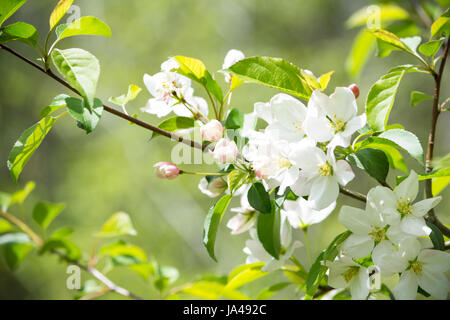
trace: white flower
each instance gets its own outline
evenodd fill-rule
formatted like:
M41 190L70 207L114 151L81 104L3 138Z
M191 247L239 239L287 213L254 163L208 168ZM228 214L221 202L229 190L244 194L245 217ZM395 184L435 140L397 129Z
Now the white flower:
M266 262L266 265L261 269L268 272L276 270L282 267L286 261L290 258L294 250L303 245L298 241L292 241L291 229L287 223L285 214L281 214L281 243L282 249L278 260L273 257L268 253L266 251L258 238L256 229L250 229L250 235L252 239L246 241L246 246L243 251L247 254L246 264L249 264L259 262Z
M441 197L437 197L423 200L412 204L418 195L419 183L418 175L412 170L409 176L393 191L388 188L382 187L378 187L371 190L368 195L368 203L372 209L381 212L390 225L394 225L400 223L400 229L404 232L416 236L427 236L431 233L431 229L426 225L424 216L441 201Z
M169 59L162 63L161 66L161 71L171 72L172 71L180 68L180 66L178 62L175 58L169 58Z
M201 127L200 130L202 136L205 141L215 142L222 138L223 134L223 127L221 123L217 120L211 120L211 121Z
M213 157L218 163L223 164L230 163L235 161L239 152L239 151L235 142L227 138L223 138L218 141L218 142L215 147L213 152L210 151Z
M446 299L450 289L450 285L445 273L450 270L450 254L443 251L428 249L420 250L420 245L419 247L413 242L409 241L405 243L403 248L399 248L404 252L404 259L408 261L406 270L401 273L399 282L393 291L395 298L401 300L408 300L415 299L417 294L418 286L437 299Z
M218 177L212 180L213 181L208 181L205 177L200 180L198 187L201 192L209 197L213 198L218 196L225 192L227 189L227 184L225 180L220 177Z
M316 224L321 222L329 216L333 211L335 209L336 203L334 202L328 207L322 210L316 210L312 209L311 205L308 201L301 197L299 197L296 201L288 200L284 201L283 211L286 215L290 224L294 228L305 228L313 224Z
M255 111L256 115L264 120L269 124L265 130L272 138L274 140L285 140L289 142L295 142L299 141L304 137L305 133L303 129L303 123L306 117L307 109L300 101L286 94L281 93L276 95L267 103L255 103Z
M257 215L255 211L251 211L253 212L243 213L239 213L234 216L228 221L227 226L231 230L231 234L234 235L240 234L245 232L249 230L255 226L256 220Z
M328 97L319 90L314 91L308 103L308 111L306 119L304 123L304 129L308 137L318 142L326 142L331 141L332 146L341 146L346 147L349 145L352 134L364 126L366 122L366 114L357 116L358 109L355 97L352 91L348 88L342 87L337 87L334 94Z
M292 151L289 156L290 162L295 166L301 169L297 182L291 186L292 191L298 196L302 196L309 195L308 201L310 202L313 209L318 210L324 209L336 201L339 193L339 184L344 186L354 178L354 174L349 164L344 160L340 160L336 161L333 149L329 148L327 154L317 147L314 142L308 139L305 139L295 144Z
M326 263L329 268L328 283L332 288L349 288L352 300L365 300L369 294L370 288L369 274L368 269L356 263L348 256L340 255L335 261Z
M245 56L243 52L239 50L234 49L230 49L232 50L229 50L225 57L224 62L222 67L223 69L227 69L239 61L245 59ZM223 74L225 74L225 80L228 84L230 82L231 78L230 74L227 72Z

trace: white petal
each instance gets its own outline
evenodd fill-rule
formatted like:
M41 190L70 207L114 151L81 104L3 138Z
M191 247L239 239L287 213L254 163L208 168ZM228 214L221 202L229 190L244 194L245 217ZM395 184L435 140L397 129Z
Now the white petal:
M399 250L403 258L409 261L411 261L415 260L418 256L421 249L421 245L419 241L416 237L406 237L398 244L399 248Z
M428 249L424 249L419 253L418 260L423 263L423 267L430 271L437 273L444 273L450 270L450 254L444 251Z
M388 229L386 233L386 234L390 241L397 245L398 245L403 241L406 239L414 239L415 241L415 236L412 235L404 232L400 227L400 224L396 225L391 225ZM418 257L416 255L414 258Z
M309 178L305 171L300 171L297 181L291 186L290 187L294 194L301 197L310 194L310 193L312 182Z
M331 205L326 208L322 210L316 210L312 209L310 202L301 197L297 200L300 205L300 212L299 210L300 219L305 227L314 224L320 223L325 219L332 213L336 206L336 202L332 203Z
M337 181L332 177L320 176L315 178L313 182L311 187L311 191L308 199L311 204L313 209L317 210L321 210L326 208L336 201L339 194L339 187Z
M433 198L423 200L414 204L412 214L417 217L422 217L426 214L433 208L439 204L442 198L441 196Z
M372 251L374 247L374 240L367 235L361 235L351 234L346 240L343 244L342 249L345 253L357 259L363 258L368 256Z
M395 195L392 190L388 188L380 186L376 186L378 187L373 188L368 192L366 210L371 211L382 214L382 218L385 223L391 225L397 225L400 221L400 215L397 210L397 200Z
M363 235L367 236L371 229L370 224L371 223L367 220L367 216L365 211L360 209L348 206L342 206L339 216L339 222L352 232L359 235Z
M335 167L334 168L335 172L334 174L339 183L343 186L344 186L354 179L355 175L352 170L351 166L344 160L338 160Z
M308 138L312 139L317 142L325 142L329 141L333 138L334 132L332 128L329 123L329 120L324 117L320 118L308 115L305 120L303 126L304 131L308 137Z
M408 260L403 257L402 256L399 250L396 249L393 244L386 240L383 240L375 247L372 253L372 259L375 265L379 268L382 275L385 276L389 276L395 273L399 273L404 271L408 265Z
M443 300L447 299L447 296L450 289L448 280L446 276L442 273L436 273L430 272L425 269L417 276L419 286L432 296L438 299Z
M393 293L396 299L401 300L415 300L416 296L417 296L418 282L416 275L411 271L409 270L402 273L400 277L400 280L396 287L393 289Z
M350 290L352 298L352 300L366 300L368 295L370 291L370 287L369 274L367 269L363 267L360 267L359 271L357 276L352 279L350 285Z
M424 218L419 218L412 215L408 215L401 220L400 225L400 226L403 231L412 235L419 236L427 236L431 233L431 229L426 225Z
M292 164L311 174L318 175L318 170L320 166L326 163L327 159L326 155L320 148L316 147L314 142L309 139L304 139L298 143L294 144L290 153L289 154L289 159Z
M159 117L163 117L167 115L172 111L170 107L163 101L158 99L152 98L150 99L149 99L145 107L140 109L142 110L141 111L151 114L153 114Z
M419 183L419 179L417 174L415 171L411 170L410 174L395 190L396 195L399 201L405 201L407 200L412 201L416 199L418 193Z
M362 128L366 125L367 117L365 113L361 115L353 118L349 121L346 124L345 131L344 129L343 135L347 137L349 137L355 133L358 130Z
M335 118L342 119L346 122L348 121L356 115L358 109L355 97L353 93L349 88L343 87L337 87L335 91L329 98L329 102L326 107L327 113L331 118Z

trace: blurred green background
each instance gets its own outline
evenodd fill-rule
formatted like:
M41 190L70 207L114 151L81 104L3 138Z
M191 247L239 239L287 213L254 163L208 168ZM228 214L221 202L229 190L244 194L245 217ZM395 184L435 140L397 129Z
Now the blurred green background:
M152 167L155 162L169 160L173 143L162 137L149 142L151 133L105 113L98 128L90 136L78 129L71 117L66 117L56 125L24 170L18 184L13 183L5 164L11 147L24 130L39 120L39 112L57 94L69 92L52 80L5 52L0 53L0 191L12 192L24 186L26 181L36 181L37 187L24 208L29 212L37 199L66 203L67 207L51 228L68 225L76 229L72 239L87 253L91 251L94 234L111 214L121 210L129 213L138 232L138 236L127 239L141 247L161 264L175 266L182 274L176 284L181 284L205 274L227 274L236 266L246 261L242 250L248 235L232 236L223 222L217 241L218 264L211 260L202 245L202 231L203 219L214 200L202 195L197 188L199 177L184 176L174 181L163 181L156 178ZM350 79L345 70L345 61L358 30L346 28L345 21L352 13L372 2L340 0L195 0L102 0L76 0L82 15L94 15L107 22L113 30L113 38L81 37L64 40L60 48L80 47L89 50L100 59L103 68L97 96L103 100L124 93L131 82L143 87L142 78L144 73L152 74L159 71L160 63L172 55L185 55L202 59L211 71L220 69L226 52L233 48L242 50L247 56L258 55L282 57L319 75L332 70L336 72L329 87L344 86L356 81L362 91L358 103L362 112L369 87L393 65L413 62L409 57L396 52L386 59L372 58L359 79ZM0 258L0 299L71 299L75 292L66 289L66 265L51 256L40 257L33 252L15 273L10 271ZM417 89L432 94L433 83L428 76L412 74L405 77L389 123L400 123L416 134L425 148L430 120L430 102L413 108L409 107L409 92ZM20 20L33 24L44 38L48 28L48 18L57 0L31 0L10 19L10 23ZM235 92L232 105L245 112L251 111L255 102L269 100L276 91L247 84ZM147 298L157 297L153 286L128 269L116 269L110 275L115 282ZM321 225L310 228L312 249L315 256L343 227L337 223L337 210ZM441 115L435 155L442 156L450 152L448 124L450 112ZM150 96L146 90L129 107L129 113L139 113L140 118L154 124L161 121L154 116L142 114L139 110ZM364 193L376 183L356 168L357 177L348 187ZM436 211L444 223L450 223L449 199L445 198ZM34 60L35 53L22 44L10 45ZM269 279L260 281L244 289L245 293L257 292ZM448 71L444 80L442 97L450 95ZM298 258L307 265L305 249L298 249ZM338 204L361 205L342 196ZM421 172L419 165L405 155L408 165ZM400 172L390 172L390 182L396 176ZM203 95L202 91L196 86L196 95ZM108 298L121 298L111 293ZM232 215L226 213L225 223ZM450 195L447 189L442 195ZM83 273L83 281L89 278Z

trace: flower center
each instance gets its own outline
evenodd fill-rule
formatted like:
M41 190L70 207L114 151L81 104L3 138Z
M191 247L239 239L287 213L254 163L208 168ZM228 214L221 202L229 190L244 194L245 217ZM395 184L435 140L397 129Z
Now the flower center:
M288 167L291 167L292 166L291 162L287 159L283 157L279 157L278 161L277 159L277 164L279 168L280 169Z
M417 275L421 273L422 273L422 265L419 261L415 261L411 263L411 270Z
M331 120L329 117L330 122L330 126L335 130L335 133L341 132L345 130L346 124L343 118L337 118L337 117L335 114Z
M355 275L357 275L359 271L359 267L354 266L352 267L351 267L346 271L342 274L343 277L346 282L349 283Z
M384 228L376 227L372 227L372 229L369 233L369 237L370 235L376 242L380 242L386 238L385 230Z
M293 126L294 126L296 132L299 132L303 130L302 125L302 121L298 120L300 121L297 121L293 122Z
M401 200L397 202L397 211L402 215L407 215L412 213L412 209L413 209L411 202L411 198L410 200L409 198L405 200Z
M333 174L333 170L332 166L328 164L328 162L320 166L318 171L321 176L331 176Z

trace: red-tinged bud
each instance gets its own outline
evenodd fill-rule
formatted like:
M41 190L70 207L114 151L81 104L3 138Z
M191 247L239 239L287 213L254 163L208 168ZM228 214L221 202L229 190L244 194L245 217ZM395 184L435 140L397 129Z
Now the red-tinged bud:
M360 94L359 87L355 84L351 84L348 88L352 91L356 99L358 98Z
M157 177L161 179L170 179L168 180L174 179L179 175L180 171L178 167L173 164L169 162L160 162L154 165L154 166L156 174Z

